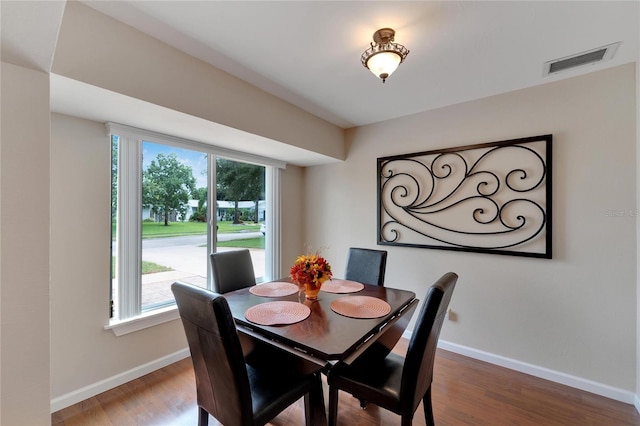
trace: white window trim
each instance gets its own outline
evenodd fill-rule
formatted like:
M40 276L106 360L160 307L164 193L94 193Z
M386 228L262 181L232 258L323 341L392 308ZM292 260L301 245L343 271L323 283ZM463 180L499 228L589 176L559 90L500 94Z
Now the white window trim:
M118 168L125 172L118 174L119 188L125 188L118 191L118 207L117 211L118 221L117 238L116 238L118 254L117 270L119 298L118 305L119 318L134 318L141 315L141 266L140 261L142 249L140 236L141 232L140 215L142 202L140 193L141 179L141 152L142 140L125 136L120 139L118 146L119 155ZM128 236L124 238L119 238L121 234Z
M173 305L153 310L125 320L113 320L103 328L106 330L112 330L116 336L121 336L141 330L167 322L175 320L180 318L176 305Z
M119 153L125 157L123 162L119 167L126 167L128 178L123 181L119 181L119 185L126 185L128 197L120 194L126 191L118 191L118 225L126 227L126 235L141 235L140 221L132 220L141 210L141 201L139 188L141 184L141 160L142 142L146 141L202 151L212 155L265 166L265 177L267 198L267 235L265 239L265 248L271 253L270 260L265 263L265 279L274 279L279 270L280 260L280 225L279 221L280 205L280 169L286 168L286 162L256 155L232 150L120 124L109 122L105 124L110 135L120 136ZM118 256L129 260L119 262L119 299L118 304L119 318L112 318L104 328L112 330L117 337L180 318L175 304L141 313L140 292L141 271L139 262L131 260L141 257L141 239L137 237L122 241L118 238L117 244ZM209 228L207 236L211 248L215 250L215 238L211 231L215 225L215 215L211 215L212 224ZM215 188L215 159L209 163L210 187ZM208 206L216 205L212 191L208 195ZM211 289L211 271L208 269L208 284ZM137 252L139 256L131 256L132 252ZM129 302L124 305L123 300Z
M282 169L286 168L287 163L283 161L271 158L225 148L201 142L194 141L151 131L111 122L105 124L110 135L117 135L121 137L125 137L181 147L188 149L195 149L204 151L219 156L235 160L269 166Z
M280 208L281 204L280 199L280 168L267 167L265 179L265 193L267 202L266 209L266 224L265 247L271 254L270 261L265 263L265 277L266 281L281 278L275 274L280 274L280 252L279 248L281 243L280 235Z

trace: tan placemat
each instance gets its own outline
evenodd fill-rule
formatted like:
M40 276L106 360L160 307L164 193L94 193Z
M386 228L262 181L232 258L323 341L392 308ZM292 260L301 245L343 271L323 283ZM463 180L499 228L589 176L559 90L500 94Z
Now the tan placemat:
M363 284L358 282L347 280L333 279L322 284L321 291L332 293L354 293L360 291L364 288Z
M297 285L287 282L268 282L270 283L261 284L254 286L250 287L249 291L253 294L258 296L267 297L282 297L297 293L299 289Z
M310 314L310 308L303 304L291 301L274 301L256 305L248 309L245 313L245 318L251 322L262 325L277 325L292 324L306 319Z
M346 296L333 300L331 303L331 309L335 312L342 315L354 318L377 318L389 314L391 309L388 303L380 299L369 296Z

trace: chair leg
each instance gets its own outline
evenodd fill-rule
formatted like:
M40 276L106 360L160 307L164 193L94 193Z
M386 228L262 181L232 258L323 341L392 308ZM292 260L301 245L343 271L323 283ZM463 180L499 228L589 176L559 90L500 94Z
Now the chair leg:
M338 392L339 394L339 389L335 386L329 386L329 409L328 422L328 426L336 426L337 424L338 403L339 397Z
M402 416L401 419L401 426L412 426L412 417L407 415L408 416Z
M425 417L426 425L429 426L435 426L435 423L433 415L433 410L431 396L431 387L430 385L423 397L423 405Z
M304 403L305 421L305 425L307 426L311 426L313 423L313 411L312 406L311 397L310 393L306 393L304 396Z
M200 407L199 406L198 421L198 426L208 426L209 414L204 408Z

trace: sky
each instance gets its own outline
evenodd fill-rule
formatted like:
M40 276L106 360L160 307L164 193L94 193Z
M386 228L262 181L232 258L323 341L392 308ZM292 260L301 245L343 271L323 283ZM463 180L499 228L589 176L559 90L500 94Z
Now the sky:
M207 153L184 149L144 141L142 145L143 161L142 165L144 170L148 167L152 160L156 158L159 153L166 155L173 153L177 155L178 161L183 164L191 167L193 171L193 175L196 180L196 187L207 187L207 181L206 173L207 167Z

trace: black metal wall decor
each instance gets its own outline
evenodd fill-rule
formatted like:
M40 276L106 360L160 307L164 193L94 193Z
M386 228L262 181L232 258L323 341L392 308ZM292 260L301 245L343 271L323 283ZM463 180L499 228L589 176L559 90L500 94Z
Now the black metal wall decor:
M552 258L552 135L539 136L378 158L377 163L378 180L378 244L544 258Z

